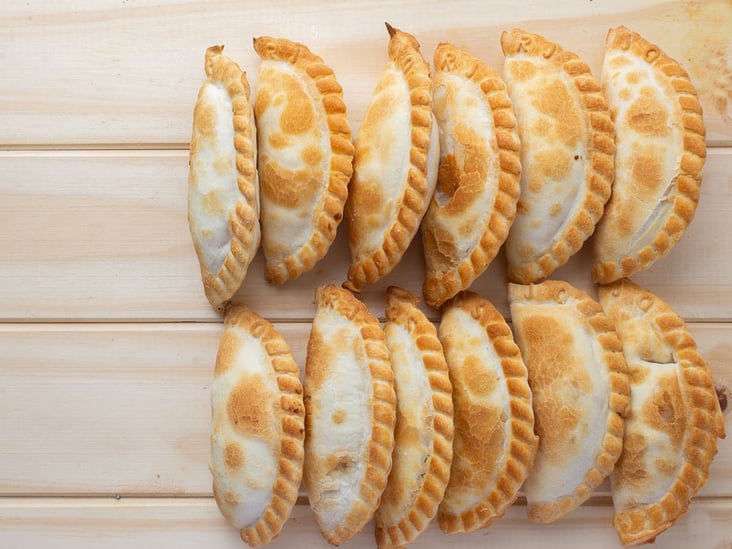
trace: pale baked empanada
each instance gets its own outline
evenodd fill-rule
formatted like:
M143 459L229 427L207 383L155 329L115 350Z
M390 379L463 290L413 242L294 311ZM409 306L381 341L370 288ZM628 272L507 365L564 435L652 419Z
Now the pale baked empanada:
M201 87L194 111L192 139L190 145L190 164L188 198L188 218L190 230L200 266L205 293L211 304L220 312L239 288L246 277L248 267L260 244L256 172L256 131L249 99L249 86L245 75L236 64L222 54L223 46L214 46L207 49L205 59L205 71L208 78Z
M490 525L501 517L516 499L519 489L532 467L539 442L534 432L534 415L532 409L532 398L527 379L527 371L508 325L492 304L475 293L464 291L444 306L438 337L443 342L453 388L455 434L453 459L450 479L438 516L439 528L448 533L471 531Z
M297 499L303 466L304 413L303 392L298 370L287 343L270 323L244 307L234 306L227 310L224 330L218 349L214 378L211 388L212 426L210 467L213 478L213 492L220 511L231 524L240 529L241 538L253 547L267 543L278 535Z
M439 127L440 147L440 161L437 186L422 224L422 231L426 269L423 290L426 302L436 308L459 291L468 287L488 266L507 237L516 212L516 203L519 195L520 157L516 122L506 88L500 77L480 61L449 44L439 44L434 57L435 73L433 83L433 111Z
M386 484L392 461L396 407L393 377L384 333L377 320L350 292L329 284L316 290L317 308L308 345L305 384L305 458L304 481L312 508L324 537L334 546L343 543L359 532L372 517Z
M699 196L702 169L706 158L705 128L696 92L683 68L654 45L623 26L608 32L602 74L603 88L610 106L616 129L615 184L603 218L599 223L594 241L595 263L592 274L595 281L604 284L647 268L657 259L666 254L681 237L694 216Z
M254 108L258 132L258 165L261 188L261 209L262 243L266 261L266 278L276 284L281 284L309 270L326 254L336 235L347 196L347 186L352 174L353 146L341 89L331 69L304 45L283 39L261 37L254 39L254 48L262 59L258 74Z
M528 370L539 445L534 468L524 485L530 519L539 522L550 522L568 514L586 500L605 477L611 473L622 448L623 418L629 407L629 383L621 344L610 322L599 305L585 293L564 282L550 280L537 285L526 286L509 284L509 298L514 331Z
M411 35L393 28L387 24L390 36L388 51L390 61L383 72L355 138L354 173L345 210L349 221L349 241L351 261L345 286L354 291L360 291L364 285L373 283L387 274L397 265L414 237L434 191L439 159L439 140L431 111L432 106L429 66L420 53L418 41Z
M604 97L588 66L576 55L537 35L518 30L501 34L501 45L505 55L504 78L509 90L518 124L521 147L521 190L516 217L506 243L509 278L524 284L542 279L567 261L593 232L610 195L613 178L614 130Z
M449 375L442 348L435 327L417 307L418 298L409 292L390 286L387 296L385 335L391 359L397 400L397 411L392 469L378 509L375 515L377 545L380 549L399 547L414 540L429 524L436 513L449 478L453 438L453 408Z
M626 423L623 452L611 477L612 494L615 508L614 524L623 545L635 545L650 542L687 511L691 499L706 482L711 462L717 451L717 438L726 436L723 419L710 373L683 321L658 297L627 280L622 280L599 290L601 302L610 319L614 322L622 343L629 370L631 389L631 411Z

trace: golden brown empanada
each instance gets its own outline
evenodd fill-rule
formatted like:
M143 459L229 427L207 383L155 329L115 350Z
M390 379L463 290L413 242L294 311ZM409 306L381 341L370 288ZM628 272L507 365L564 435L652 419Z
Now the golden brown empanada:
M390 61L383 72L355 138L354 174L345 211L349 221L349 241L351 261L345 286L354 291L360 291L364 285L371 284L389 273L399 262L412 240L427 209L436 181L439 158L439 140L437 134L437 125L433 123L429 66L420 53L418 41L411 35L387 25L390 36L388 51Z
M332 544L339 545L356 535L372 517L386 484L392 461L396 407L393 377L384 333L377 320L350 292L329 284L316 290L317 308L308 345L305 384L305 458L304 481L312 508L324 537Z
M418 298L409 292L390 286L387 297L385 333L393 370L397 404L394 451L392 455L392 469L378 509L375 514L377 546L381 549L399 547L414 540L429 524L436 513L449 478L453 437L453 408L449 375L442 348L435 327L417 307Z
M489 265L505 240L516 213L516 203L519 195L520 157L516 122L505 85L498 75L480 61L449 44L439 44L434 56L435 72L433 83L433 111L440 130L440 161L437 186L422 224L426 270L423 290L426 302L436 308L459 291L468 287Z
M193 132L190 147L190 164L188 198L188 218L190 230L200 266L204 289L208 300L220 312L244 281L250 263L257 251L260 241L256 172L256 131L249 99L249 86L245 75L235 63L222 54L223 46L214 46L207 49L205 59L205 71L208 78L202 85L194 111Z
M261 188L262 245L266 260L266 278L276 284L281 284L309 270L326 254L336 235L347 196L347 186L352 174L353 146L341 89L332 70L304 45L283 39L262 37L254 39L254 48L262 59L258 74L254 108L258 132L258 165Z
M568 514L590 497L592 492L611 471L622 450L623 418L629 407L629 384L621 344L612 325L598 304L585 293L564 282L549 280L537 285L526 286L509 284L509 298L514 331L529 373L529 383L532 391L537 435L540 441L534 468L524 485L530 519L539 522L551 522Z
M509 278L524 284L544 278L567 261L593 232L610 195L613 178L614 130L604 97L587 64L574 54L538 35L519 30L502 33L501 44L505 56L504 77L509 90L518 124L521 147L521 190L516 217L506 243Z
M710 373L683 321L658 297L627 280L622 280L599 290L601 302L610 319L614 322L622 343L629 370L631 389L631 411L626 423L623 452L611 477L612 494L615 510L614 525L623 545L636 545L651 542L687 511L691 499L706 482L711 462L717 451L717 437L725 438L723 419Z
M471 531L490 525L501 517L516 499L519 489L532 467L539 442L534 433L534 419L531 394L527 379L527 371L508 325L491 303L472 292L463 291L445 305L438 335L443 343L453 388L455 434L453 459L449 483L439 511L438 521L441 529L448 533Z
M702 169L706 158L705 128L696 92L683 68L654 45L624 27L617 27L608 32L602 75L603 88L610 106L616 129L615 179L611 198L594 240L595 264L592 272L594 281L605 284L647 268L658 258L664 256L681 237L694 216L699 196Z
M211 388L212 426L210 468L213 478L213 492L220 511L229 522L241 530L241 538L253 547L265 544L277 536L296 502L303 469L304 405L299 373L287 343L270 323L245 307L235 306L227 310L224 331L218 349L214 378Z

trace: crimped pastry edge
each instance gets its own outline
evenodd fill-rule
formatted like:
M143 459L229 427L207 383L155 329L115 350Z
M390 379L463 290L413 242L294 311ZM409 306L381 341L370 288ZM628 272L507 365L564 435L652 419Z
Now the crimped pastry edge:
M258 520L250 526L240 530L240 538L252 547L258 547L276 538L287 520L297 499L303 471L303 461L304 419L303 388L299 378L299 369L293 357L289 346L283 337L270 322L244 306L238 305L228 307L225 316L225 330L232 326L238 326L251 335L259 339L272 363L280 393L279 409L281 417L280 426L281 430L278 463L278 472L272 488L272 498ZM218 495L214 488L214 495L218 504Z
M426 268L423 292L427 304L434 308L438 308L456 293L469 287L472 282L485 271L505 241L516 213L516 205L520 191L520 145L516 120L506 86L498 74L481 61L450 44L441 43L435 51L434 62L436 70L457 74L471 81L480 87L489 109L496 135L496 148L490 153L498 155L498 189L480 241L467 258L445 271L437 271ZM433 197L422 227L423 239L429 230L430 210L436 207Z
M410 292L396 287L389 287L387 291L386 322L393 322L408 331L420 353L425 370L429 376L432 406L434 411L433 426L434 430L432 454L426 467L426 473L422 481L422 487L415 500L414 505L405 516L397 519L390 517L387 522L377 509L375 516L375 535L377 546L381 549L396 548L413 541L429 524L436 514L449 479L450 465L452 460L453 420L452 387L441 343L438 338L436 328L417 307L420 298Z
M572 512L591 496L592 492L612 471L621 453L624 433L624 419L630 411L630 388L626 364L619 339L612 324L599 304L586 293L563 281L548 280L538 284L524 285L508 283L508 293L512 316L514 312L514 303L522 302L563 304L569 301L574 302L574 307L603 349L602 361L607 370L610 393L608 397L608 415L603 446L591 468L571 494L551 502L537 503L527 502L527 513L530 520L543 523L552 522Z
M528 372L510 328L503 317L491 302L468 290L458 293L445 307L457 307L469 314L484 330L501 362L501 366L507 381L513 379L514 383L506 383L509 387L511 418L511 438L503 472L497 479L495 485L482 501L460 515L448 514L441 504L437 522L443 532L450 533L472 531L489 526L502 517L516 499L520 488L532 469L540 439L534 434L534 417L531 392L528 383ZM519 384L523 394L510 392L510 386Z
M253 39L254 49L262 59L286 61L299 70L303 78L312 80L319 93L319 97L312 97L312 101L320 103L326 115L330 149L330 162L322 208L312 219L313 231L309 240L295 255L275 260L266 257L265 276L271 282L278 285L295 278L312 269L316 263L326 255L336 236L338 226L342 220L344 207L348 194L347 186L353 173L353 147L349 122L341 88L332 69L323 62L322 58L311 52L305 45L284 39L263 36Z
M209 272L204 266L198 244L193 240L199 261L202 280L206 297L214 308L219 312L223 312L227 303L241 286L247 274L248 269L259 245L258 217L257 210L256 151L255 133L252 108L249 99L250 88L246 76L236 63L222 54L224 46L211 46L205 52L205 72L209 80L221 82L225 87L232 101L234 136L234 146L236 151L237 183L240 194L233 213L227 221L231 236L229 252L217 274ZM195 141L192 140L190 150L191 160L196 153Z
M541 36L518 29L501 34L501 45L504 55L508 57L522 50L531 55L542 57L572 79L585 113L590 132L587 141L587 152L590 158L588 168L585 174L584 201L571 220L565 220L561 234L555 235L554 240L559 237L539 258L529 262L517 264L508 263L508 275L510 280L517 283L528 284L545 278L569 260L593 233L604 212L604 206L610 197L614 174L615 130L608 106L599 84L592 74L589 66L574 53L568 51ZM507 245L512 241L509 234Z
M649 65L658 77L669 82L676 93L674 98L679 106L685 121L678 121L685 129L679 172L676 178L676 193L674 197L674 207L660 232L654 239L652 246L646 246L615 261L604 261L599 258L600 252L596 246L595 254L596 260L592 268L593 281L600 284L607 284L649 267L658 259L668 254L673 247L681 238L694 217L699 198L702 172L706 157L705 130L701 105L698 100L697 93L686 72L679 63L662 52L660 48L646 40L637 33L621 26L608 30L606 49L621 48L630 50L638 57L648 61L651 56L655 55ZM701 154L691 146L692 142L703 149ZM602 226L601 221L597 230ZM693 139L686 139L692 135Z

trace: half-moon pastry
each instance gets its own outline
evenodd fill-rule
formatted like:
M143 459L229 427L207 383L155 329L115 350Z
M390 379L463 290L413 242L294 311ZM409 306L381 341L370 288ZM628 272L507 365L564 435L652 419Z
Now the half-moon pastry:
M440 162L436 189L422 224L422 231L426 269L423 290L426 302L436 309L459 291L467 288L489 265L505 241L514 218L519 194L520 150L516 122L505 84L487 65L449 44L439 44L434 57L435 73L433 81L433 111L440 130Z
M360 291L364 285L371 284L389 273L399 262L415 235L426 210L435 186L439 157L439 140L431 111L432 103L429 65L420 54L418 41L411 35L387 25L390 36L388 50L389 62L383 72L355 138L354 173L345 210L349 221L349 242L351 261L345 286L354 291Z
M623 418L629 407L629 383L621 344L612 325L598 304L585 293L562 281L549 280L537 285L526 286L509 284L509 301L516 339L528 369L529 383L532 391L536 430L540 443L533 470L524 485L530 519L539 522L551 522L568 514L588 499L593 491L612 470L621 452L624 423Z
M628 367L631 386L631 411L626 423L623 452L610 479L615 512L614 525L623 545L636 545L651 542L688 510L691 499L706 482L711 462L717 451L717 437L725 438L723 419L710 373L683 321L658 297L627 280L621 280L599 290L601 303L615 326L622 343Z
M450 479L438 516L439 528L448 533L471 531L488 526L500 518L516 499L520 487L532 468L539 441L534 433L534 415L532 409L532 398L527 379L527 371L509 327L501 315L490 302L471 292L463 291L445 305L439 330L439 337L443 344L453 387L455 435Z
M281 284L309 270L326 254L336 235L347 196L347 186L352 174L353 146L341 89L332 70L304 45L283 39L262 37L254 39L254 48L262 60L259 70L254 107L258 133L258 164L261 192L262 245L266 261L266 278L276 284Z
M375 536L379 549L400 547L414 540L429 524L436 513L449 478L453 438L453 408L449 375L442 348L435 327L417 307L418 298L409 292L391 286L387 293L385 334L393 371L397 403L394 451L392 455L392 469L378 509L375 515Z
M205 59L205 71L208 78L200 88L193 118L193 131L190 146L190 163L188 197L188 220L194 246L198 257L205 294L212 306L221 312L245 279L249 265L260 244L256 171L256 130L249 98L249 87L246 77L237 64L222 54L223 46L214 46L207 49Z
M213 477L213 492L220 511L229 522L240 530L241 539L253 547L267 543L277 536L296 502L303 469L304 408L302 386L299 379L299 371L286 342L270 323L245 307L235 306L227 310L224 330L219 346L211 392L212 424L210 469Z
M705 129L697 94L684 69L655 46L623 26L608 32L602 75L603 87L616 127L615 180L611 197L594 239L595 262L592 273L594 281L605 284L647 268L657 259L665 255L680 239L694 216L699 197L702 170L706 156Z
M506 243L509 279L525 284L545 278L567 261L593 232L611 192L613 177L614 131L605 99L587 64L574 54L538 35L519 30L502 33L501 46L505 55L504 78L508 87L517 120L521 142L521 191L516 216Z
M329 284L316 290L317 308L308 345L305 382L305 458L304 481L312 509L324 537L333 545L344 543L362 530L372 517L386 484L392 461L396 407L393 377L384 333L375 317L348 291Z

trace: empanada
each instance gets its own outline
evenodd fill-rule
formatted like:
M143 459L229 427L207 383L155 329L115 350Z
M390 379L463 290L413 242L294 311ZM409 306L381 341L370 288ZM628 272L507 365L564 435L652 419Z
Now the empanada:
M351 261L345 286L354 291L360 291L364 285L371 284L389 273L398 264L413 238L426 211L435 186L439 157L439 141L431 110L432 104L429 66L420 53L418 41L411 35L393 28L387 24L390 37L388 49L389 62L383 72L355 138L354 173L345 210L349 221L349 242Z
M384 333L375 317L348 291L329 284L316 290L317 308L308 345L305 382L305 459L304 480L311 506L323 535L331 544L338 545L347 541L357 534L372 517L386 484L392 461L396 407L393 377Z
M453 459L450 479L438 516L439 528L448 533L471 531L490 525L501 517L513 503L524 480L531 470L539 442L534 433L534 417L526 367L507 323L491 303L472 292L464 291L445 305L439 330L439 337L443 344L453 387L455 434Z
M612 325L598 304L585 293L564 282L549 280L537 285L526 286L509 284L509 299L514 331L529 373L529 383L532 391L537 435L540 441L534 468L524 485L530 519L539 522L551 522L568 514L590 497L593 490L611 473L622 448L623 418L629 407L629 383L621 344Z
M220 312L244 281L250 263L260 244L256 171L256 130L249 98L249 86L245 75L235 63L222 54L223 46L214 46L207 49L205 59L205 71L208 78L201 87L194 111L192 139L190 145L190 163L188 197L188 220L194 246L198 257L205 294L212 305Z
M409 292L390 286L387 295L385 334L393 371L397 401L397 411L392 469L378 509L375 515L377 545L380 549L399 547L414 540L429 524L436 513L449 478L453 438L453 409L450 380L442 348L435 327L417 307L418 298Z
M636 545L651 542L688 510L691 499L706 482L711 462L717 451L717 438L726 436L723 419L710 373L683 321L658 297L627 280L622 280L599 290L601 303L620 336L628 365L631 388L631 411L626 423L623 452L610 479L615 512L614 525L623 545Z
M254 48L262 59L258 74L254 107L258 133L258 165L261 188L261 209L262 243L266 261L266 278L276 284L281 284L309 270L326 254L336 235L347 196L347 186L352 174L353 146L341 89L331 69L304 45L283 39L261 37L254 39Z
M224 331L219 346L211 391L212 423L210 468L213 478L213 492L220 511L231 524L240 529L241 538L253 547L265 544L277 536L296 502L303 469L304 407L298 368L284 339L270 323L245 307L235 306L227 310Z
M521 190L516 217L506 243L509 279L525 284L545 278L567 261L593 232L610 195L613 176L614 128L600 86L592 75L588 66L576 55L537 35L518 30L501 34L501 46L505 55L504 77L512 100L521 139Z
M694 216L699 196L702 169L706 158L705 128L696 92L683 68L654 45L622 26L608 32L602 75L603 87L616 126L615 184L604 217L599 223L594 241L595 262L592 273L594 281L605 284L647 268L658 258L664 256L681 237Z
M439 44L434 56L435 72L433 83L433 111L440 130L440 161L437 186L422 224L422 231L426 269L423 290L426 302L436 308L459 291L468 287L488 266L507 237L516 212L516 203L519 195L520 157L516 122L505 85L498 75L480 61L449 44Z

